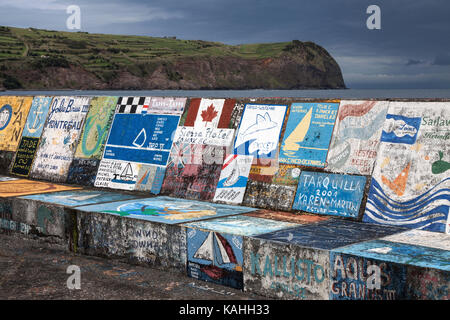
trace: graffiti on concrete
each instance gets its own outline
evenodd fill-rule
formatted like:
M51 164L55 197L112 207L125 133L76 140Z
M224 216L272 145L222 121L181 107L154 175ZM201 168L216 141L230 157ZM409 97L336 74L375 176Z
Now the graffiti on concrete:
M29 97L0 96L0 151L10 151L15 152L18 146L33 98Z
M363 176L333 174L318 172L312 172L302 171L301 174L293 207L293 209L313 213L339 216L357 218L359 213L367 178Z
M184 124L185 127L206 128L228 128L231 119L231 115L235 104L235 99L216 99L195 98L191 99Z
M381 136L381 142L374 170L364 216L363 221L373 223L400 226L437 232L450 232L449 217L450 195L448 171L450 159L449 136L448 132L449 122L447 115L449 104L438 102L391 102Z
M83 126L85 118L89 108L90 97L55 97L52 102L47 121L45 124L41 139L30 174L32 178L44 179L56 182L66 182L69 169Z
M279 185L258 181L248 180L247 185L246 192L242 203L245 205L273 210L279 210L290 211L295 197L296 187L290 186Z
M327 163L326 170L337 173L344 173L366 175L371 175L379 146L381 133L388 109L389 101L341 101L327 159Z
M273 242L269 242L255 238L245 238L244 243L244 286L245 290L269 297L281 299L313 300L315 299L328 300L329 294L329 255L327 251L316 250L299 246L288 246Z
M290 112L281 146L279 159L280 163L301 165L325 168L327 155L338 109L340 103L327 103L294 103L291 105Z

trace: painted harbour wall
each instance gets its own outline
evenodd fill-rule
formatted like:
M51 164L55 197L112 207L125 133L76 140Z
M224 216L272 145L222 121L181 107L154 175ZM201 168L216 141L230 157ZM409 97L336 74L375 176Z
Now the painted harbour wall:
M16 97L0 96L0 174L5 174L0 178L1 229L45 237L61 243L74 252L122 259L126 261L185 273L189 276L280 299L448 299L450 280L450 187L450 113L450 100L325 100L286 98L230 99L150 97Z

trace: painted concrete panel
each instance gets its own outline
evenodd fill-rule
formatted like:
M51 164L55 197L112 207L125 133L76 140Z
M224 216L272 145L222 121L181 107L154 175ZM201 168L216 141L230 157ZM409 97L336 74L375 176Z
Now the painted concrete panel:
M439 270L450 271L450 251L438 249L434 248L380 240L374 240L360 243L335 250L337 252L359 256L360 256L370 259L374 259L426 268L439 269Z
M0 96L0 151L9 151L16 152L28 114L33 98L29 97Z
M300 166L296 165L280 164L277 171L274 175L272 179L272 183L281 185L296 186L298 185L301 173L302 170L301 170Z
M447 112L450 107L449 102L391 102L381 137L381 142L374 171L363 221L388 225L403 226L407 228L449 233L450 179L448 175L450 156L450 146L447 132L448 126L448 117Z
M365 175L371 175L376 158L381 136L382 129L388 109L389 101L350 101L342 100L340 104L329 152L327 158L327 163L326 170L337 173L341 173Z
M256 236L257 238L289 244L293 244L313 248L330 250L355 243L379 238L385 236L405 231L405 229L395 227L383 226L338 219L330 219L321 222L303 225L291 229L278 231L262 235Z
M66 182L69 169L83 126L85 118L89 108L90 97L55 97L52 102L46 124L45 124L41 139L30 174L32 178L48 180L55 182Z
M12 204L12 220L18 223L24 223L30 226L38 235L51 236L55 237L66 244L70 233L69 228L68 217L65 212L63 207L55 205L42 203L18 198L14 198Z
M243 205L261 208L266 208L272 210L277 210L290 211L293 203L296 192L296 187L292 186L278 185L264 182L248 180L246 191L243 201Z
M450 251L450 235L446 234L413 229L400 233L381 238L380 240L403 243L406 244L423 246L438 249Z
M333 174L318 172L312 172L302 171L300 178L294 203L293 204L293 209L313 213L339 216L346 217L357 218L359 213L366 183L368 179L364 176Z
M69 168L68 174L67 183L72 184L76 184L86 186L94 186L95 181L98 170L100 164L100 160L94 159L82 159L74 158Z
M292 222L290 223L302 224L313 223L327 220L331 217L327 216L321 216L312 214L302 213L291 213L283 211L274 211L262 209L256 211L244 214L246 216L250 216L260 218L269 219L277 221Z
M450 272L433 269L414 267L408 267L406 282L406 298L409 300L450 300Z
M136 200L125 201L78 207L77 210L88 212L101 212L119 216L151 221L168 224L177 224L204 219L229 215L234 215L249 212L256 209L239 206L233 206L188 200L159 196L161 197L147 198Z
M314 300L328 300L330 287L329 268L329 255L328 251L318 250L292 245L281 244L261 239L251 238L245 238L244 243L244 291L251 292L268 297L281 299Z
M44 193L81 189L82 188L76 187L66 186L55 184L51 182L47 182L35 181L23 179L17 179L19 180L0 182L0 197L12 197Z
M230 234L187 228L187 275L193 278L216 283L238 289L243 289L243 275L242 271L243 261L243 255L242 251L243 241L243 237L235 234Z
M279 159L280 163L301 165L325 168L327 155L338 109L340 103L331 103L326 102L322 103L292 103L286 128L281 146Z
M406 298L406 291L405 287L407 279L407 267L404 265L377 260L364 258L332 251L330 254L331 280L330 300L397 300Z
M236 216L230 216L188 223L183 225L183 226L191 228L207 230L222 233L244 236L248 237L294 227L298 226L298 224L288 222L271 220L252 216L240 215Z
M66 206L70 207L87 205L108 202L129 200L138 198L138 196L129 194L117 193L103 191L97 190L77 190L73 191L64 191L55 193L51 193L32 195L20 197L20 199L25 199L42 202L49 203L56 205Z
M235 104L235 99L217 99L197 98L193 98L190 102L184 126L199 128L228 128L231 119L231 115Z
M174 144L163 182L161 194L182 198L196 199L200 200L211 201L214 197L216 189L220 176L221 170L225 155L225 148L216 146L185 144Z
M98 187L105 187L128 190L148 190L154 193L159 193L161 176L167 164L172 146L174 133L178 125L181 112L184 106L185 99L169 99L145 97L119 97L115 114L94 185ZM154 166L160 170L148 170ZM161 108L167 108L164 112L160 113ZM155 179L156 174L159 178ZM151 182L149 185L149 177Z
M48 115L53 97L45 96L37 96L33 98L33 99L23 131L22 136L27 137L40 138Z
M229 155L225 160L222 168L219 180L213 201L218 202L222 202L236 204L242 203L245 193L248 177L254 156Z
M133 219L128 219L116 216L101 213L80 211L76 209L77 225L77 237L74 241L78 252L85 254L113 258L124 258L130 263L153 267L168 270L168 269L184 273L186 272L186 233L185 229L179 226L175 226Z
M239 126L234 144L234 154L245 155L253 155L255 159L276 159L277 156L278 144L287 109L287 105L274 105L252 104L246 104Z

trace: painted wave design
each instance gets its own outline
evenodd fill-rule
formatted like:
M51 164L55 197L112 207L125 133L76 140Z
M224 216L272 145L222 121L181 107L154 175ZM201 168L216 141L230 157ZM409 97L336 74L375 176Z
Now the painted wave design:
M450 198L450 189L445 187L450 178L447 178L423 194L407 201L401 202L390 199L382 189L379 183L374 178L372 181L363 221L383 224L387 224L431 231L445 232L445 226L449 212Z

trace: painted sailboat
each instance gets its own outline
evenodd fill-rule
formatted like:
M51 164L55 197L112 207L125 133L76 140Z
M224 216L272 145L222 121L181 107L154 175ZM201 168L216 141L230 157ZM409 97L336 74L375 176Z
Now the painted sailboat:
M146 133L145 128L143 128L132 143L135 147L140 148L144 145L147 139L147 137Z
M231 246L225 238L221 235L214 232L210 232L202 244L194 254L193 258L211 261L212 265L202 266L201 271L208 275L211 279L217 280L223 277L227 271L219 267L221 265L232 263L237 264L237 260Z
M310 127L312 118L312 114L313 108L310 109L303 118L297 126L285 140L282 148L285 153L289 156L293 156L300 147L299 143L303 142L304 139Z

